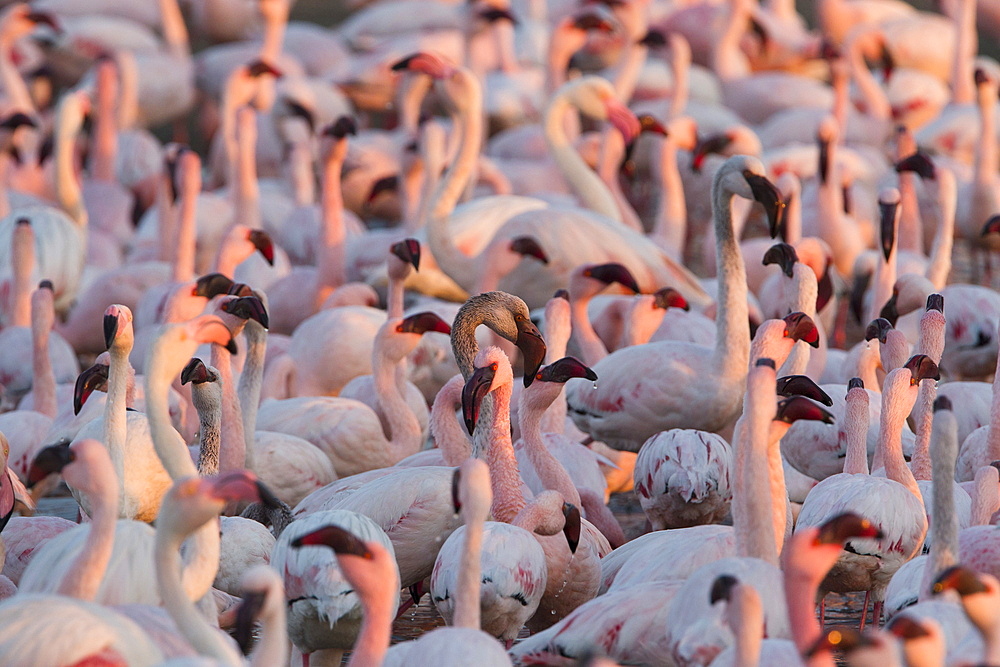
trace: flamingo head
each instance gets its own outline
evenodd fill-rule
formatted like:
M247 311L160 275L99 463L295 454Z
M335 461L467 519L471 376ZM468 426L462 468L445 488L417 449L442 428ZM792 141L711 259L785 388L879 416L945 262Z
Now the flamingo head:
M925 180L934 180L936 177L936 168L930 156L925 153L919 151L899 161L895 166L896 173L910 172L915 173Z
M788 278L793 278L794 266L799 260L794 247L784 242L780 242L772 246L765 252L762 262L765 266L773 264L777 264Z
M880 228L881 249L887 262L888 261L896 241L896 230L898 215L900 207L900 194L896 188L886 188L879 194Z
M191 293L192 296L198 296L210 299L221 294L227 294L234 283L232 279L220 273L211 273L197 279Z
M275 257L273 241L268 233L262 230L250 229L247 234L247 239L260 254L262 255L269 265L273 266Z
M413 238L407 238L392 245L389 251L403 263L412 265L415 271L419 271L419 267L421 255L421 247L419 241Z
M395 72L412 72L426 74L437 80L448 78L456 68L439 55L431 52L417 52L395 62L390 69Z
M833 402L829 395L809 377L804 375L791 375L783 377L777 379L777 394L784 397L799 396L804 396L832 408Z
M95 390L106 391L109 374L109 365L101 363L97 363L89 368L81 372L76 381L74 389L74 397L73 402L74 414L78 414L89 397Z
M827 424L833 424L836 420L831 413L805 396L794 395L778 402L775 420L789 424L800 420L821 421Z
M909 369L911 374L910 385L917 385L922 380L927 379L940 380L940 375L938 366L929 356L922 354L918 354L911 357L903 367Z
M119 340L130 338L133 316L131 310L126 306L118 304L113 304L106 309L103 319L103 328L106 347L110 349Z
M888 332L894 328L890 322L885 318L881 317L874 320L867 326L865 336L865 341L870 341L876 339L882 344L886 343Z
M181 381L182 385L189 383L198 384L202 384L208 382L216 382L219 378L217 371L204 363L201 359L196 357L191 359L181 372Z
M690 306L686 299L675 289L671 287L666 287L656 291L653 295L653 306L660 309L677 308L687 311L690 311Z
M605 263L605 264L586 266L582 271L582 276L599 282L606 286L611 284L616 283L637 294L641 292L638 284L632 273L623 265L619 263Z
M786 326L783 335L796 341L804 341L814 348L819 348L819 332L817 327L811 317L801 312L794 312L783 318Z

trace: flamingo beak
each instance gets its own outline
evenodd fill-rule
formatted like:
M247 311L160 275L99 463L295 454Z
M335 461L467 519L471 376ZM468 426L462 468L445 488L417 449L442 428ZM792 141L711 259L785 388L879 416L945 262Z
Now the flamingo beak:
M470 435L474 434L475 426L479 417L481 402L490 391L496 372L496 363L492 365L476 369L465 384L462 394L462 406L464 422Z

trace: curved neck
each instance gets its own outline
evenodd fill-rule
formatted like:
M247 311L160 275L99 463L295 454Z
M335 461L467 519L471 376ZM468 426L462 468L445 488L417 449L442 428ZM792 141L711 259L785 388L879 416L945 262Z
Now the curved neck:
M887 379L887 387L882 396L879 434L877 447L881 454L881 461L885 468L886 477L904 485L920 500L922 497L914 477L903 456L901 432L909 413L913 406L913 400L907 400L900 390L906 388L890 387Z
M125 461L127 434L126 396L130 373L128 357L131 347L113 344L109 350L110 356L108 383L108 392L104 414L104 439L118 478L120 488L124 483L126 474Z
M624 225L640 233L644 233L643 225L636 211L626 197L619 182L619 167L625 154L625 147L622 135L615 128L607 127L601 134L601 145L597 168L597 174L613 198L617 214Z
M648 55L648 48L644 45L637 42L625 47L612 81L617 97L624 102L631 100L638 82L639 77Z
M592 326L588 314L588 305L590 301L590 296L577 298L572 298L570 303L572 323L572 331L571 338L580 351L586 363L592 366L608 355L608 351Z
M74 163L74 158L76 137L79 130L79 121L73 120L77 113L71 108L74 104L66 99L59 107L55 137L55 182L57 198L61 207L73 220L82 231L86 229L88 220L80 186Z
M666 315L666 310L653 305L653 298L648 295L637 295L626 308L624 319L622 338L622 346L642 345L649 342L652 337L661 325Z
M199 474L203 476L216 475L219 471L219 453L221 438L221 388L213 381L192 385L192 401L199 417L199 454L197 467Z
M400 390L396 377L396 367L399 361L391 359L377 343L372 355L373 379L379 403L388 422L392 434L387 443L394 462L420 451L421 429L419 422L407 403Z
M522 444L537 475L546 489L558 491L563 497L564 501L580 507L580 495L573 481L562 464L553 455L543 441L541 427L541 421L545 411L557 395L562 393L563 385L559 384L557 388L544 386L535 388L539 384L545 385L550 384L537 381L520 393L518 414Z
M860 377L865 387L877 392L880 391L881 384L878 379L876 371L880 363L881 351L881 347L877 340L863 343L864 347L858 357L855 372L855 376Z
M244 242L246 237L241 238L232 228L224 237L219 247L215 260L214 271L231 278L235 275L236 268L254 251L251 247L248 251L248 244Z
M681 177L677 162L677 148L675 140L669 136L662 140L659 160L653 162L653 170L658 169L661 186L655 224L651 235L660 247L664 249L674 260L682 260L687 230L686 204Z
M12 55L15 42L7 35L0 35L0 80L3 84L4 93L7 98L5 106L7 112L20 111L30 115L36 115L37 111L26 84L19 71L13 62Z
M844 467L844 473L851 474L869 474L867 451L867 434L870 416L869 407L869 394L865 388L849 389L845 408L843 429L845 434L846 448L846 455Z
M346 282L346 269L344 257L345 231L343 221L343 203L341 187L341 174L343 167L343 159L334 148L328 155L323 167L321 193L321 223L320 246L317 256L317 294L321 293L323 288L333 289Z
M565 94L556 93L545 112L543 128L548 147L560 170L575 194L586 208L617 222L623 223L613 195L600 177L589 168L570 141L565 130L564 120L570 110L571 105Z
M456 416L456 410L461 409L461 396L465 379L460 375L456 375L444 385L435 397L431 410L429 421L429 429L436 446L440 449L446 465L457 466L471 456L472 449L471 444Z
M240 407L245 444L245 469L255 470L254 447L257 415L260 399L267 343L267 331L258 322L250 320L246 324L244 331L247 348L243 369L240 375L238 387L238 403Z
M713 194L713 212L716 235L716 259L718 268L717 333L713 357L717 372L729 378L742 378L746 376L750 353L749 320L747 298L746 272L742 256L733 230L732 209L733 194L719 188Z
M481 516L466 516L463 547L456 584L454 613L452 625L459 628L480 629L480 592L482 571L481 560L483 533L485 518Z
M96 598L113 552L115 533L118 516L118 490L111 485L95 494L90 494L90 521L85 541L55 592L58 594L83 600L92 601ZM105 475L104 479L110 479L110 475Z
M222 640L216 629L212 628L188 597L181 582L181 560L179 552L184 536L176 534L174 530L159 526L156 532L154 552L158 586L162 604L176 624L179 630L199 654L215 658L227 665L243 665L242 659L231 646ZM214 518L209 523L214 531L218 532L218 520Z
M887 95L872 74L865 63L860 49L853 42L847 45L848 58L851 76L862 96L864 101L865 113L869 116L879 120L890 121L892 117L892 109Z
M710 66L722 81L736 80L745 77L750 74L750 67L746 57L739 48L739 43L746 29L749 18L749 9L746 5L746 0L736 0L730 2L726 15L725 24L720 35L716 38L710 58Z
M243 429L243 421L234 381L232 366L232 355L220 345L214 343L211 348L211 364L218 370L219 380L222 390L222 434L219 461L219 472L223 473L241 470L246 467L246 441Z
M510 523L526 504L521 488L521 479L510 433L510 400L513 386L508 383L490 392L494 399L492 412L488 415L484 415L481 408L479 423L475 430L473 440L479 452L485 452L485 458L489 466L493 498L491 513L495 520ZM484 417L489 417L489 423L483 423Z

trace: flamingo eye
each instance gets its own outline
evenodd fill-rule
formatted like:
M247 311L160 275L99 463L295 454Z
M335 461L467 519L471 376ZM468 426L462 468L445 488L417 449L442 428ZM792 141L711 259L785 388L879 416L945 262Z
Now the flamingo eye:
M495 362L490 365L491 370L496 371L498 368L498 364Z

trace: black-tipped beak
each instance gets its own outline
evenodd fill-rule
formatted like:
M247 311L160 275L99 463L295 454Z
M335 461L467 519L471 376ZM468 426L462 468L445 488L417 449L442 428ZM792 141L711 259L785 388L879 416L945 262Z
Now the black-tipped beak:
M496 364L476 369L465 384L462 394L462 400L463 418L469 435L473 434L479 415L482 400L490 391L496 372Z
M880 317L870 323L866 329L865 340L870 341L874 339L878 339L880 343L885 344L887 333L894 328L890 322L884 318Z
M668 132L661 122L651 115L647 114L639 115L638 117L640 124L640 133L650 133L662 136L667 136Z
M307 124L311 136L315 131L315 115L312 111L300 103L294 100L286 98L284 101L289 110L291 116L300 118Z
M879 312L880 319L886 319L894 328L898 320L899 316L897 304L898 302L898 293L894 292L892 296L887 301Z
M821 312L834 296L834 286L831 273L832 269L832 259L828 259L825 269L817 285L817 290L816 311Z
M896 218L899 205L898 201L879 201L880 219L880 235L881 249L887 262L895 244L896 224Z
M52 474L58 473L75 460L75 455L70 448L70 441L48 446L40 451L30 465L28 473L27 487L30 488Z
M729 602L732 590L740 583L734 576L724 574L717 577L713 583L710 593L710 604L714 605L718 601L723 600Z
M110 349L114 342L117 333L118 325L118 319L116 315L106 314L103 318L103 331L106 348Z
M250 76L255 78L265 75L269 75L278 78L282 77L283 75L282 71L262 60L256 60L247 65L247 71Z
M530 386L544 360L546 349L545 342L537 328L529 319L519 316L515 320L518 333L515 344L522 354L524 369L524 387Z
M636 293L640 292L637 282L632 274L624 265L617 263L608 263L589 267L583 271L583 275L600 281L606 284L617 283Z
M819 532L816 539L816 543L827 544L843 544L853 538L866 538L881 539L883 535L882 531L869 520L850 512L838 515L828 520L819 527Z
M765 253L762 262L765 266L773 264L779 265L782 271L787 277L792 278L795 264L798 260L797 254L795 250L791 245L782 242L771 246Z
M864 385L863 380L859 377L854 377L849 380L848 385L848 390L859 388L863 389Z
M266 260L269 265L273 266L274 262L274 246L271 238L266 232L259 230L251 230L249 234L248 239Z
M225 348L232 356L238 354L238 347L236 342L234 338L230 337L229 341L226 343Z
M579 544L582 527L582 519L580 511L576 506L568 503L564 503L563 510L565 521L563 532L566 537L571 553L575 553Z
M413 266L414 270L419 271L419 267L421 255L421 247L418 240L411 238L407 238L392 245L390 251L398 258L405 263L409 263Z
M266 508L273 510L280 509L283 505L282 501L261 481L258 479L255 483L261 504Z
M267 311L262 302L257 296L244 296L232 300L222 304L222 310L236 317L246 320L253 320L257 322L266 329L269 328L269 319Z
M818 137L819 151L819 161L818 170L821 183L825 184L829 180L830 164L829 149L830 139L823 137Z
M370 206L382 193L399 191L399 179L398 175L389 175L379 179L373 184L365 203L366 206Z
M192 292L192 296L198 296L210 299L221 294L227 294L235 281L220 273L212 273L198 278Z
M900 615L896 615L889 623L886 628L890 634L902 640L907 640L930 636L931 633L920 623L906 616Z
M916 384L925 379L940 380L940 373L937 365L929 356L922 354L917 354L910 358L904 366L911 371L911 384Z
M595 382L599 378L593 370L574 357L565 357L550 364L536 374L536 379L540 381L547 382L565 383L571 379L578 378L584 378Z
M935 167L929 156L921 152L917 152L899 161L895 166L896 173L907 172L912 172L918 174L923 180L931 180L935 179L936 175Z
M663 32L655 29L650 29L643 37L638 40L638 44L651 48L661 48L667 45L667 39Z
M935 398L933 405L933 411L935 412L943 410L951 411L953 408L951 400L946 396L940 395Z
M194 356L185 366L181 373L181 381L182 385L189 383L200 384L206 382L216 381L218 378L215 374L211 372L201 359Z
M662 309L675 308L679 308L689 312L690 306L686 299L674 288L667 287L661 289L654 293L654 307Z
M266 597L266 592L251 591L253 592L243 592L242 600L237 610L233 636L244 655L248 655L252 647L254 623L262 608Z
M777 394L784 397L788 397L797 395L809 398L832 408L833 402L829 395L809 377L804 375L792 375L777 379Z
M754 199L762 205L767 215L769 223L769 231L771 238L776 238L781 230L784 215L785 203L782 198L780 192L774 184L764 176L748 172L744 174L753 194Z
M937 595L947 590L954 590L961 596L969 595L986 592L988 589L979 578L975 571L965 566L955 565L941 572L935 580L932 586L932 594Z
M35 12L30 12L24 17L29 21L33 22L37 25L47 25L58 33L62 32L61 26L58 23L53 15L46 12L34 11Z
M462 508L460 489L461 487L461 468L455 468L453 475L451 489L451 494L454 512L457 516Z
M700 173L703 167L706 157L711 154L719 154L729 146L733 140L729 135L723 134L712 135L698 141L692 154L692 158L691 169L696 173Z
M505 20L516 26L518 22L515 16L508 10L497 8L491 8L479 12L479 16L486 22L491 24L496 22Z
M406 333L423 334L429 332L437 332L445 334L451 334L451 327L435 313L429 311L412 315L402 320L397 327L397 331L401 333Z
M509 247L511 251L519 254L523 256L530 256L536 259L543 264L548 264L548 257L540 245L533 237L527 236L521 236L511 240Z
M803 396L791 396L778 402L775 420L790 424L800 420L822 421L827 424L833 424L835 420L834 416L827 410Z
M79 414L83 405L89 397L95 390L105 387L108 381L109 367L103 364L95 364L95 365L81 372L76 381L74 391L74 414Z
M326 546L330 548L339 556L348 555L370 559L374 556L364 543L356 536L339 526L331 524L299 537L292 540L290 544L293 548L300 548L304 546Z
M815 348L819 348L819 331L813 320L806 314L799 312L794 312L783 318L786 325L785 334L788 337L796 341L803 341Z
M980 236L986 236L995 233L1000 233L1000 214L991 216L984 225Z
M333 123L326 127L323 131L323 136L330 136L336 139L343 139L349 134L353 135L357 134L356 122L349 116L341 116Z
M935 310L941 313L944 311L944 298L942 294L935 293L928 296L925 311Z

